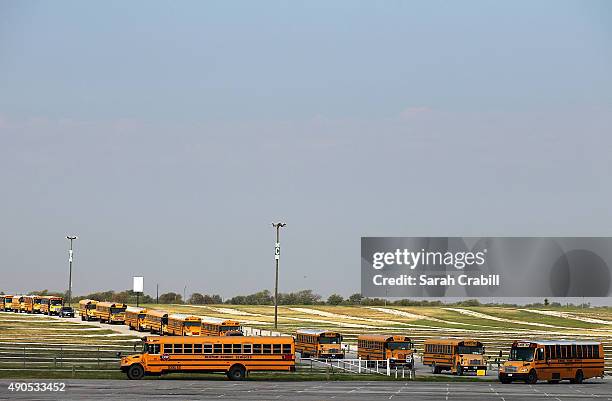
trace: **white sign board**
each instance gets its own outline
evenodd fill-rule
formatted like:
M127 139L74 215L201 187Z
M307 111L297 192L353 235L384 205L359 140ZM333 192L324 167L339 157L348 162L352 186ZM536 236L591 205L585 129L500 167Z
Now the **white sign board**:
M144 278L141 276L137 276L133 277L133 291L137 293L143 293L144 291Z

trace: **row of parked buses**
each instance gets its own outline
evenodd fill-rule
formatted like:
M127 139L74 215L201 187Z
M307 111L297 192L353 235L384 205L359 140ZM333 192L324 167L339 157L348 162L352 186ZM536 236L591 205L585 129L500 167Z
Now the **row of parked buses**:
M188 336L233 336L242 334L242 328L239 322L233 320L213 318L205 318L184 314L173 314L163 310L141 308L128 306L122 303L100 302L89 299L79 301L79 313L83 321L97 320L101 322L110 324L117 323L128 325L130 329L142 332L146 331L163 336L167 335Z
M7 311L11 311L17 313L43 314L50 315L61 315L63 304L63 298L54 296L19 295L4 295L0 297L0 310Z
M503 384L521 380L532 385L540 380L545 380L551 383L557 383L562 380L568 380L573 383L581 383L585 379L604 376L604 352L602 343L593 341L542 340L544 341L515 341L510 348L509 358L500 367L498 378ZM487 363L483 342L473 339L439 338L425 340L422 364L430 367L433 374L449 371L453 374L462 375L471 371L479 375L486 375ZM387 360L391 366L404 366L410 369L414 368L416 350L410 338L402 335L359 335L357 340L358 357L365 360ZM295 333L295 349L304 357L327 358L343 358L342 347L342 334L332 331L303 329Z

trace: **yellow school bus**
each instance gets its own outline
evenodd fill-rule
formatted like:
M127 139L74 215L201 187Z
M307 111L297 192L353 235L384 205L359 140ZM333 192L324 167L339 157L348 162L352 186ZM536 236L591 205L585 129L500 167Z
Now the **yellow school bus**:
M147 312L145 308L136 307L132 307L128 306L125 313L125 324L129 326L130 330L144 331L143 328Z
M431 367L432 373L437 374L444 370L448 370L453 374L462 375L466 372L470 371L475 372L479 375L486 375L486 362L484 356L485 350L483 344L479 341L471 339L460 339L442 338L440 339L427 339L424 343L423 365Z
M20 313L21 311L21 305L23 302L23 296L14 296L12 299L12 311L16 313Z
M20 299L19 312L22 313L27 313L27 309L26 300L28 296L21 296Z
M6 311L12 311L12 300L13 296L11 295L5 295L3 296L4 302L3 310Z
M201 333L202 322L200 317L182 314L173 314L168 316L167 330L167 334L172 335L185 336L189 336L200 335Z
M209 317L202 317L202 331L201 335L208 336L240 335L242 334L242 328L239 322L234 320Z
M123 303L105 302L98 302L96 305L96 315L101 323L107 323L111 324L116 323L123 323L125 320L125 311L127 306Z
M552 383L557 383L561 380L568 380L572 383L580 384L585 379L604 376L604 351L601 343L593 341L567 341L563 340L555 341L514 341L511 347L509 358L500 368L498 378L504 384L518 380L533 384L540 380L546 380Z
M49 315L58 315L61 310L63 303L63 298L55 296L42 296L41 299L41 308L40 306L41 313Z
M168 317L168 312L161 310L148 310L146 314L145 321L144 329L150 331L151 333L155 333L163 335L167 331Z
M358 335L358 357L367 360L388 360L391 366L403 365L411 369L414 367L414 347L413 343L409 337L402 335Z
M25 302L25 309L26 313L34 314L35 313L41 313L41 296L37 296L35 295L33 296L26 296L24 300Z
M79 302L79 313L82 321L86 321L97 320L98 316L96 313L96 307L99 301L88 299L84 299Z
M243 380L250 371L295 371L295 358L294 339L289 336L196 336L184 337L172 336L168 337L148 336L143 339L143 349L139 354L122 357L120 367L130 380L140 379L147 375L156 375L173 372L223 372L232 380Z
M296 352L299 352L303 358L307 358L311 357L318 358L335 358L339 359L344 357L344 353L342 351L342 334L333 331L314 329L297 329L295 335L295 346Z

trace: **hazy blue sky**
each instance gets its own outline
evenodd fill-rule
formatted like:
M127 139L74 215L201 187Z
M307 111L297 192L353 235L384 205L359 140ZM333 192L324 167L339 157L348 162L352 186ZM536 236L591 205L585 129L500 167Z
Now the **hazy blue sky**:
M1 289L11 292L46 288L63 291L67 284L67 233L77 234L73 293L131 287L131 275L145 275L145 290L152 294L156 282L165 291L217 293L226 296L274 287L274 232L270 223L280 218L288 224L282 235L281 291L311 288L324 295L359 292L360 236L612 235L612 3L605 1L477 1L369 2L329 1L160 2L0 1L0 253Z

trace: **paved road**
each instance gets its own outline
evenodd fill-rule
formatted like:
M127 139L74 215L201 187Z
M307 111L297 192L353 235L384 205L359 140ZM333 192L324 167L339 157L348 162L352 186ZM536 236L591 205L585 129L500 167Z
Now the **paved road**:
M528 400L533 401L612 400L612 380L592 380L581 385L560 384L554 385L547 384L529 385L519 383L507 385L479 382L469 383L395 382L232 382L220 378L220 381L206 380L197 381L187 380L161 380L157 379L138 381L116 380L63 380L66 384L66 391L62 393L12 393L7 390L10 380L0 380L0 399L8 399L47 400L51 399L74 400L82 399L127 400L152 400L156 399L173 400L203 399L242 400L284 400L289 399L293 401L312 400L446 400L469 401L486 400L517 401Z

